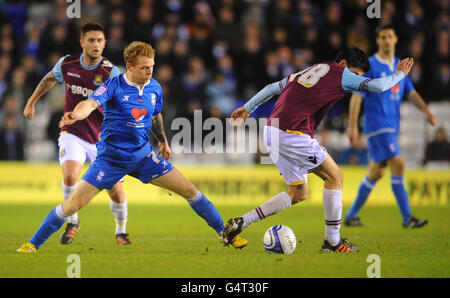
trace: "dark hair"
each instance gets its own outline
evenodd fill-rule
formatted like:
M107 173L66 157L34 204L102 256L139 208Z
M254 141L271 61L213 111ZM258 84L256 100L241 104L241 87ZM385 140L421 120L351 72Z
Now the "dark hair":
M341 50L335 59L335 62L339 62L344 59L346 60L348 68L349 67L354 67L362 69L364 72L368 72L370 68L370 64L367 56L366 53L357 47L352 46Z
M375 31L376 37L378 37L380 32L384 30L390 29L394 31L395 34L395 27L394 29L393 25L389 24L384 24L386 25L381 25L376 28Z
M105 35L105 31L104 28L101 24L95 23L86 23L86 24L82 26L81 31L82 36L88 32L93 31L100 31L104 33Z

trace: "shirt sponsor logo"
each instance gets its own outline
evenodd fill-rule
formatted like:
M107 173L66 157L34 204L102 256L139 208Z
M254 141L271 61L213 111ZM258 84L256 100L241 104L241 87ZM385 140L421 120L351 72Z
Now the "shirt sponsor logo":
M67 90L69 91L73 94L78 95L82 95L83 97L87 97L91 95L94 91L91 89L84 87L76 85L71 85L67 83L66 82Z
M398 100L402 99L400 97L400 90L401 88L400 83L398 83L392 87L391 86L391 90L390 88L392 95L391 93L390 99L393 100Z
M140 122L144 118L147 113L147 110L144 108L139 110L138 108L133 108L131 112L132 115L136 121L136 122Z
M400 92L400 84L398 83L392 87L391 88L391 92L396 95Z

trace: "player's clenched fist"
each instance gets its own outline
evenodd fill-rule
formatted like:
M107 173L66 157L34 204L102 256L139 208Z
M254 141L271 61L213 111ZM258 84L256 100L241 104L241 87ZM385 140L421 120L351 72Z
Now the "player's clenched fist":
M412 66L414 63L414 62L413 58L405 58L399 62L397 66L396 71L401 71L403 72L406 77L410 71Z
M165 143L160 143L159 146L159 151L156 153L165 159L168 160L170 157L172 153L170 147L168 143L167 142Z
M34 118L35 110L34 105L29 105L27 104L24 109L23 113L26 118L30 120L32 120Z
M78 120L74 117L73 112L65 112L59 123L59 128L63 128L62 127L67 125L71 125L77 121Z
M234 126L240 126L250 115L250 113L243 107L236 109L231 115L230 124Z
M346 132L348 137L349 137L350 143L354 146L356 145L358 137L359 137L359 132L357 127L349 127Z

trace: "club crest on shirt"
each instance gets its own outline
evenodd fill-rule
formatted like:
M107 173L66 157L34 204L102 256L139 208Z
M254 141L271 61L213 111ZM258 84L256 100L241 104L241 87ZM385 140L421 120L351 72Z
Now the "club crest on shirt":
M94 85L99 86L103 83L103 75L101 74L96 74L93 81Z

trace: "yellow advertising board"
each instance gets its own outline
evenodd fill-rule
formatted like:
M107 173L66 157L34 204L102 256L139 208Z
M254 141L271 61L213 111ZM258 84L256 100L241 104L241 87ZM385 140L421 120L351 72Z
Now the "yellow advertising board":
M274 166L269 165L247 167L228 166L224 167L179 167L178 169L194 183L209 199L218 204L238 204L255 205L265 202L276 194L286 190L286 184ZM58 204L62 199L61 187L62 173L58 163L35 164L34 163L0 163L0 204L16 204L20 203L33 204L53 203ZM405 185L410 197L411 206L437 206L450 205L450 170L428 172L423 169L407 170L405 177ZM126 175L124 185L129 203L178 204L185 204L184 200L177 195L152 185L144 184L132 177ZM353 167L344 167L344 185L343 204L348 206L352 203L357 192L360 182L367 172L367 168ZM396 203L391 189L389 172L377 183L368 200L367 205L395 205ZM309 191L309 197L303 204L322 205L322 197L323 181L311 173L308 177ZM108 203L108 198L106 192L102 192L92 203Z

